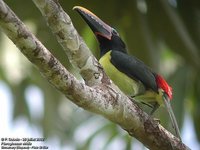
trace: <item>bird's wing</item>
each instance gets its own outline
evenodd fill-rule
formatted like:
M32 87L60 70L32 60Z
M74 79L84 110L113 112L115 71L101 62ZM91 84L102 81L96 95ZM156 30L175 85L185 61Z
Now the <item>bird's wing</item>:
M154 74L144 63L135 57L121 52L119 51L112 51L111 54L111 63L120 71L124 73L131 78L138 81L142 82L147 89L151 89L156 92L158 91L157 88L157 86Z

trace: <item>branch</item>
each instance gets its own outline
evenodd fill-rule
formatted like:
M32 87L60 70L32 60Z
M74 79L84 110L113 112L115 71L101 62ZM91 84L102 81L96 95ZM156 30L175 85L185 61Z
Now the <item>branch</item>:
M63 47L70 58L72 63L80 69L80 71L86 70L90 71L91 78L87 78L87 73L82 73L83 78L87 81L88 85L77 80L42 44L27 28L17 17L4 2L0 0L0 26L7 35L19 49L35 66L47 80L73 102L77 105L87 110L101 115L105 117L119 125L131 135L139 140L147 147L151 149L164 149L162 150L177 149L183 150L190 149L159 124L153 120L117 88L111 83L94 57L92 56L87 47L81 39L74 28L69 17L62 9L60 5L52 0L34 0L35 4L40 8L49 25ZM94 73L98 72L98 78ZM48 12L52 10L52 14ZM47 14L42 9L46 10Z
M73 25L69 16L64 12L62 8L57 1L57 0L50 1L38 0L32 0L39 9L44 17L46 19L47 23L56 37L58 41L63 48L66 54L73 66L79 69L81 75L86 82L86 84L91 86L101 84L103 79L104 80L108 77L103 76L103 71L102 67L99 66L98 62L82 39L78 34Z

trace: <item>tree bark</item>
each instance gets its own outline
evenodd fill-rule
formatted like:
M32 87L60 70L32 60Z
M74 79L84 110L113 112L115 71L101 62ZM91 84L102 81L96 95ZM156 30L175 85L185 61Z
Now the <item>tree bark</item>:
M65 51L69 59L74 66L79 69L80 73L84 80L84 83L76 79L42 44L27 28L5 3L1 0L0 1L0 26L5 34L9 37L30 62L35 65L35 66L48 81L68 98L77 105L87 110L101 115L119 125L133 137L137 138L141 142L150 149L169 150L169 149L188 150L189 148L178 139L150 117L138 107L136 103L121 92L109 79L96 59L91 53L87 46L78 34L73 25L70 18L63 10L57 0L33 0L33 1L42 13L52 31L55 35Z

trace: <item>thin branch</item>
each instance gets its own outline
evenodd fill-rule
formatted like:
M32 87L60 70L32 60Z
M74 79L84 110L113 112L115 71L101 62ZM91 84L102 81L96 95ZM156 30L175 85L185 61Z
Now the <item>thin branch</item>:
M80 73L84 80L85 80L86 84L91 86L101 84L104 79L103 72L102 68L99 66L98 62L82 39L78 34L73 25L69 16L64 12L62 8L57 1L57 0L50 1L38 0L32 0L39 9L46 20L53 33L57 38L58 41L63 48L70 61L73 65L75 67L79 69L80 69Z
M44 77L54 86L73 102L79 106L89 111L94 112L103 116L109 119L119 125L131 135L139 140L146 146L151 149L157 149L162 150L177 149L183 150L189 148L181 142L169 132L163 128L163 127L153 120L145 113L133 102L119 90L113 85L108 82L104 82L101 80L102 84L97 84L93 87L90 87L83 83L79 81L62 66L60 62L45 48L42 44L26 27L2 0L0 0L0 25L3 30L7 35L27 58L36 66ZM54 8L56 13L63 14L63 10L61 8L58 4L51 0L39 0L44 2L39 4L45 8L50 7ZM64 30L62 35L66 35L72 40L65 45L70 49L71 47L71 42L74 44L72 47L80 47L75 45L80 43L75 41L74 42L74 35L69 34L68 30ZM65 23L61 15L61 19L58 20L62 21L63 27L67 29L68 28L74 30L72 23L68 24L64 27ZM80 53L84 52L89 54L87 58L85 59L87 63L89 57L94 57L88 52L88 48L82 47L82 51ZM70 52L71 50L67 52L73 58L79 57L79 50L76 50L75 54ZM88 65L88 69L94 70L95 65ZM76 39L81 39L76 32L74 31ZM66 22L72 22L68 16L67 18ZM102 68L97 65L97 69ZM35 0L35 3L40 1ZM78 67L80 65L76 62ZM56 7L53 5L57 5ZM45 17L49 17L44 15Z

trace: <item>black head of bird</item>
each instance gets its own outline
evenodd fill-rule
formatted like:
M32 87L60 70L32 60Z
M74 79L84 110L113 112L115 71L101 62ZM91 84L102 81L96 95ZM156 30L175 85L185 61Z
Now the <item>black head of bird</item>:
M102 56L110 50L114 50L119 51L126 53L127 53L126 47L125 44L120 37L117 31L116 30L105 23L99 18L94 14L88 10L80 6L75 6L73 9L77 11L83 18L89 26L95 35L99 43L99 44L101 51L101 56Z

